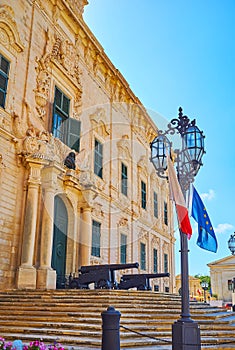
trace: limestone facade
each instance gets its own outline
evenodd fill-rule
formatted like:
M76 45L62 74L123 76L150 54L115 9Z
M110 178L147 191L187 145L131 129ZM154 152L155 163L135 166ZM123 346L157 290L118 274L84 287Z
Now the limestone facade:
M144 107L131 90L127 82L106 55L102 47L84 22L82 15L87 0L2 0L0 6L0 39L1 78L0 135L0 288L55 289L59 272L67 275L78 271L79 266L98 263L120 263L123 258L127 262L141 262L142 272L163 272L167 269L172 276L154 282L161 291L173 291L174 271L174 239L172 210L167 181L158 178L149 160L150 152L149 144L157 134L157 127L147 113ZM70 169L64 165L64 160L71 151L69 137L76 137L76 169ZM56 100L56 91L61 105L61 115ZM97 176L96 165L101 172ZM57 267L57 258L62 260ZM62 124L58 115L63 117Z
M231 255L216 261L207 264L210 269L211 284L212 292L212 293L217 295L217 299L222 300L225 302L231 302L232 300L233 285L232 282L235 277L235 256Z

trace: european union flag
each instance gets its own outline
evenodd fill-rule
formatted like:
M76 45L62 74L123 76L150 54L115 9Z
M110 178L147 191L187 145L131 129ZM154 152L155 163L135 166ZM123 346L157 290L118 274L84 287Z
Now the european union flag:
M216 252L218 246L216 237L212 226L208 215L204 205L199 195L193 185L192 207L192 211L191 214L193 218L197 221L198 225L198 234L197 245L202 248L209 251Z

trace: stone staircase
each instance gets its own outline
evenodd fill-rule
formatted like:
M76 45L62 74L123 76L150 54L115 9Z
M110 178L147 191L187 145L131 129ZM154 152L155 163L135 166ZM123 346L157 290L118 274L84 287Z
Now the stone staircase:
M171 327L173 322L179 319L181 303L179 296L153 292L135 291L99 290L81 290L29 291L11 290L0 292L0 336L8 340L21 339L25 344L36 339L41 339L46 343L60 342L66 348L73 346L77 350L101 349L101 326L102 322L101 313L111 305L121 312L120 328L121 348L129 350L134 349L171 349ZM200 324L201 333L202 349L235 349L235 313L229 312L223 309L211 307L207 304L193 302L191 306L191 317Z

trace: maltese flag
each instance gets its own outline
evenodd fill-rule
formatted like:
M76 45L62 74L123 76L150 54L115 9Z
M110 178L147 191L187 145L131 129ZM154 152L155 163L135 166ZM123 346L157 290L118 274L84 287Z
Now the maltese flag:
M188 211L182 191L180 185L178 181L174 167L169 155L167 157L168 173L168 177L170 189L171 196L175 204L178 220L180 230L189 237L187 238L190 239L192 234L192 229L189 218Z

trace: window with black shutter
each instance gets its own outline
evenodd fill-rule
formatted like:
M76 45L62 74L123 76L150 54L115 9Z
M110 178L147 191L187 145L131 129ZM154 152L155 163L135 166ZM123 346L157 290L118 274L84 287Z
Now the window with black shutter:
M157 219L158 217L158 197L156 192L154 192L154 215Z
M93 220L92 223L92 240L91 255L93 256L100 257L100 242L101 228L101 224L98 222Z
M146 183L142 181L141 182L141 207L146 210L146 206L147 202L146 197Z
M140 245L140 266L141 270L146 270L146 246L145 244L141 242Z
M6 60L0 53L0 106L4 108L5 108L5 102L6 98L8 81L9 71L10 64L8 60Z
M158 273L158 252L156 248L154 248L153 251L153 269L154 273Z
M120 255L120 260L121 264L125 264L127 260L127 236L123 234L121 234L121 238Z
M164 273L168 273L169 272L168 269L168 254L164 254Z
M54 106L53 111L52 134L59 139L68 146L78 152L79 152L80 148L80 134L81 122L75 119L69 117L70 101L68 97L59 89L56 86L55 91Z
M127 195L128 190L127 183L128 178L127 175L127 166L123 163L121 163L121 191L126 197Z
M168 225L168 209L167 204L168 203L164 202L164 224L167 225Z
M95 141L94 158L94 173L101 178L103 178L103 146L96 138Z
M80 151L80 136L81 122L75 119L71 118L69 118L68 121L68 138L67 145L72 149L78 152Z

